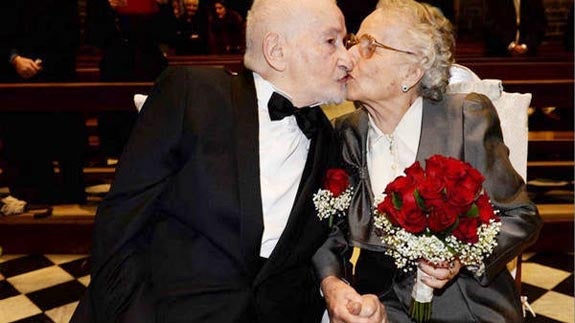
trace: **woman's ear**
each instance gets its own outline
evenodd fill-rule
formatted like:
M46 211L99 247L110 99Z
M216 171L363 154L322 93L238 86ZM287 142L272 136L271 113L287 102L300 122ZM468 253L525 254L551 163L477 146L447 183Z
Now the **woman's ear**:
M415 63L409 65L408 72L406 76L405 82L409 87L410 88L414 87L417 83L419 83L423 76L425 72L423 68L420 64Z
M281 71L285 70L286 66L285 54L283 45L284 43L281 35L277 33L273 33L269 32L264 36L263 45L263 54L266 61L274 70Z

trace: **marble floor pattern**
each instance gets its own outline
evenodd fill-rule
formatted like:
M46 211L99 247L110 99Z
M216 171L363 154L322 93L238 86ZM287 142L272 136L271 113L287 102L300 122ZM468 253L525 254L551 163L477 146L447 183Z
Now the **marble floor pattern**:
M64 323L69 321L71 315L90 280L89 275L90 258L86 255L2 255L0 259L0 323ZM536 316L527 313L525 323L575 323L574 298L574 253L532 253L523 255L522 276L522 295L526 296Z

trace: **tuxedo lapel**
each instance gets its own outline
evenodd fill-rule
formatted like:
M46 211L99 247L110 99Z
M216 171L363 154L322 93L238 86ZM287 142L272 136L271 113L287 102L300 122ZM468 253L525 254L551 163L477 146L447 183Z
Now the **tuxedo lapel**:
M241 213L240 223L242 250L247 267L247 271L253 275L257 274L258 260L263 230L263 221L261 195L259 176L259 128L257 108L257 98L252 71L245 70L232 78L232 101L234 105L234 117L236 121L236 130L235 128L237 170L239 186L238 190Z

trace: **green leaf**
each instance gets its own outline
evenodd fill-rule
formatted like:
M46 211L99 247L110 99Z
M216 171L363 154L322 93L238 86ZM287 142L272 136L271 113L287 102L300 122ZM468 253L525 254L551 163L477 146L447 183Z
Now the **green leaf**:
M414 196L417 204L419 208L425 212L427 212L426 206L425 205L424 200L419 193L419 192L416 188L414 191Z
M392 193L392 200L394 207L398 210L400 210L402 208L403 202L401 198L398 194L394 193Z
M479 209L475 203L474 202L471 206L471 208L466 212L465 216L469 217L474 218L479 216Z

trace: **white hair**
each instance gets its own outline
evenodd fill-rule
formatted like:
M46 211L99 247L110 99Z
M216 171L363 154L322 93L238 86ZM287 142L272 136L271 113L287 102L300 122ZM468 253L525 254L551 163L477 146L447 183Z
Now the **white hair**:
M444 17L440 10L426 3L422 3L412 0L380 0L377 6L378 10L389 11L393 11L408 21L412 22L410 27L404 35L404 41L410 45L411 50L418 54L419 59L419 63L425 71L419 86L419 94L426 98L438 101L441 100L447 86L449 77L449 69L454 60L453 55L455 43L453 28L448 19Z

